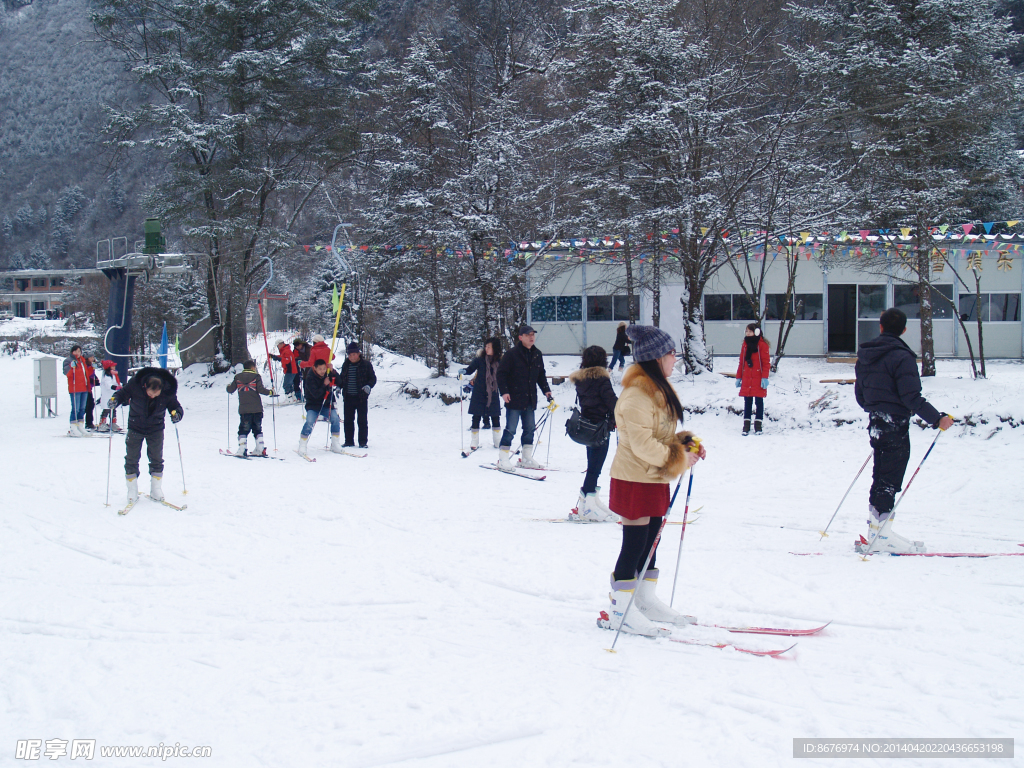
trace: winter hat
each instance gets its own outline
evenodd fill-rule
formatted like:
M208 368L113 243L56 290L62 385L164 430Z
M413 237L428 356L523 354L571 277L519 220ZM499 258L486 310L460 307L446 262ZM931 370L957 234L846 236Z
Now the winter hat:
M346 350L348 354L361 352L361 349L358 343L354 342L351 342L347 345Z
M626 328L627 337L633 342L633 357L635 362L641 362L659 359L670 352L675 351L676 345L671 336L664 331L654 326L631 325Z
M107 359L102 361L102 367L105 369L115 369L116 365L115 361Z
M324 343L325 341L324 337L321 335L317 334L312 337L312 340L314 344L319 343Z

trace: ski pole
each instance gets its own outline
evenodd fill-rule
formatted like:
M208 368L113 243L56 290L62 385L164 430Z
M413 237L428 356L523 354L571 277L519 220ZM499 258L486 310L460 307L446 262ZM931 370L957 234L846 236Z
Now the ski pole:
M228 417L229 433L228 452L233 452L232 447L231 439L232 433L232 424L231 403L232 401L230 392L228 393L229 405L227 412Z
M651 560L656 549L660 541L661 536L676 498L679 491L682 479L682 474L677 483L668 507L660 525L658 533L650 549L639 578L646 573ZM615 646L627 617L628 613L634 602L639 586L639 584L632 592L629 602L624 610L622 619L619 624L611 647L605 650L615 654Z
M105 506L109 507L110 479L111 470L112 452L113 424L116 414L116 409L111 409L111 426L108 441L108 465L106 491L106 495Z
M465 453L464 438L464 427L463 408L464 394L461 383L462 377L461 372L458 376L459 385L460 407L460 449L463 454Z
M174 425L177 441L179 453L179 462L181 470L183 483L183 495L187 495L188 492L186 487L181 446L180 437L176 422Z
M265 345L267 367L270 374L272 391L276 391L273 366L271 361L262 304L262 299L258 299L258 306L262 332L264 337ZM272 408L272 418L274 442L274 452L277 453L276 430L276 408Z
M839 510L848 496L857 480L863 472L873 455L872 451L868 456L844 495L824 530L820 531L821 535L819 541L828 536L827 531L834 520Z
M550 452L552 440L551 435L551 426L554 422L550 419L548 419L548 438L547 455L545 463L545 466L550 466ZM552 399L547 408L548 415L552 414L558 406L553 399Z
M690 467L687 495L685 501L683 521L674 575L669 607L673 606L680 563L687 522L689 505L693 483L694 467Z
M927 459L943 431L939 429L936 436L918 466L890 513L887 522L894 521L896 510L904 497L905 497L910 487L920 470L922 466ZM867 561L867 556L871 554L871 550L881 531L882 527L883 521L879 520L879 525L878 529L867 546L865 554L861 555L862 561Z

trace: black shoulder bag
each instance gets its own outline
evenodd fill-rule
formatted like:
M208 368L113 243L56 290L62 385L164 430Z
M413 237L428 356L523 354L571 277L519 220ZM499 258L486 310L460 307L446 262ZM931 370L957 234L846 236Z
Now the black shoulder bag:
M566 423L566 434L576 443L589 447L600 447L608 443L610 431L609 421L607 417L599 421L593 421L583 417L578 407L574 406L570 416Z

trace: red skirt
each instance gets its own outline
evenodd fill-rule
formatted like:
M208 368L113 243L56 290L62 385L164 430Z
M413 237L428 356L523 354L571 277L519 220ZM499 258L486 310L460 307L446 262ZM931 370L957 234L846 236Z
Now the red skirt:
M609 508L615 513L626 519L635 520L645 517L662 517L666 515L670 501L669 483L645 483L619 480L611 478Z

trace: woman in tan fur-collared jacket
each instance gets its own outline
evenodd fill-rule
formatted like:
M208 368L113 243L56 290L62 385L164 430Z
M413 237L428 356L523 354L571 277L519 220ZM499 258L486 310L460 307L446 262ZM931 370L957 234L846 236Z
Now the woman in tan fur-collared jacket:
M655 327L633 325L626 330L633 343L634 361L622 379L623 389L615 409L615 420L619 433L619 441L611 469L610 508L623 519L622 544L613 575L610 614L612 628L618 628L632 593L637 591L622 631L652 636L668 632L652 622L685 625L688 619L660 601L655 594L658 573L653 554L646 573L639 574L659 534L670 503L669 484L707 454L698 442L698 451L690 450L694 435L676 430L683 418L682 406L668 378L675 366L675 343L668 334Z

